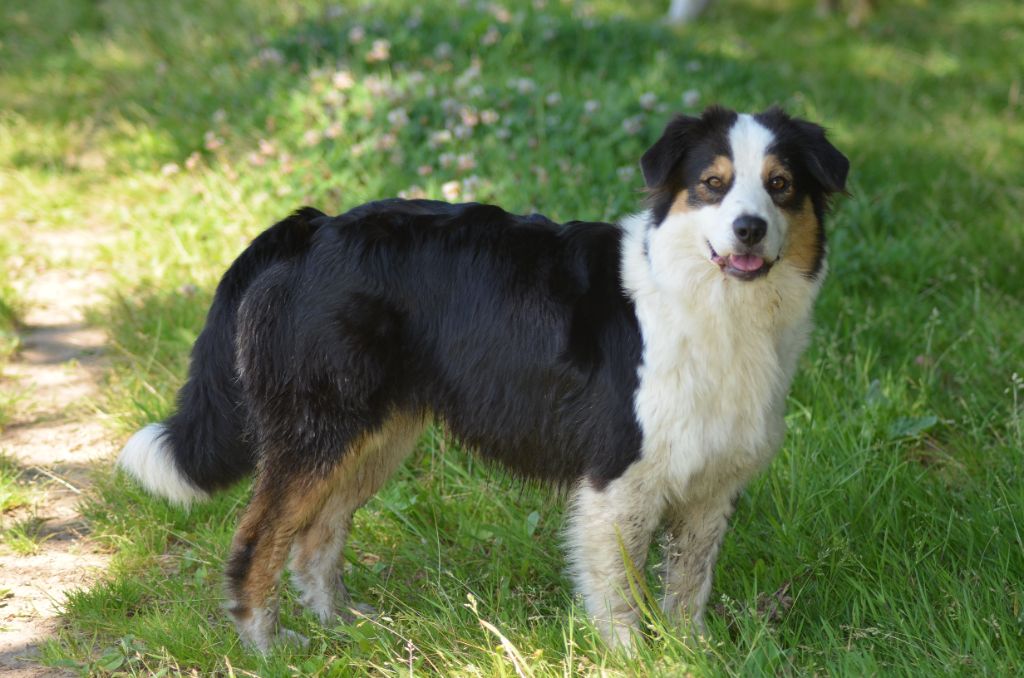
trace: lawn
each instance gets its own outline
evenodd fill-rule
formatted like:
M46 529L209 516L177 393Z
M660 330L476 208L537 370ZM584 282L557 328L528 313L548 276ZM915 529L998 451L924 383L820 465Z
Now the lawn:
M371 199L397 195L492 201L516 212L540 211L556 219L616 219L638 208L643 195L636 161L674 111L695 111L712 102L753 111L774 103L823 124L852 161L850 189L830 221L830 273L817 308L817 330L790 397L787 440L776 462L744 493L717 569L707 645L695 651L675 628L653 615L644 620L649 639L632 659L604 651L570 593L560 541L564 497L485 468L437 430L425 436L412 460L358 516L347 552L349 590L381 611L381 618L323 629L285 594L283 621L313 639L309 650L284 648L263 659L241 648L226 615L220 573L246 485L186 513L145 495L120 475L104 472L86 506L94 536L116 553L110 571L96 586L71 596L59 635L45 647L45 662L89 672L353 675L372 674L512 675L1015 674L1024 664L1024 6L1016 0L904 0L884 3L859 29L848 28L842 15L819 19L812 0L719 0L695 26L675 30L661 23L668 2L637 0L430 3L389 0L362 3L41 0L4 7L0 48L0 236L7 280L0 280L0 347L17 308L18 245L36 231L95 225L118 234L102 255L115 281L94 317L112 336L113 363L101 404L117 438L170 413L217 278L251 237L303 203L336 213Z

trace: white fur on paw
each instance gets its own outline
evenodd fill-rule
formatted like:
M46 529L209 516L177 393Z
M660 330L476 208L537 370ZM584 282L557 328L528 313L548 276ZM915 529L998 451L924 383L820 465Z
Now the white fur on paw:
M295 631L281 627L273 640L273 645L295 645L304 648L309 647L309 638Z
M636 639L632 627L621 624L613 624L611 629L608 630L606 637L606 642L611 650L621 653L627 657L633 657L636 653Z

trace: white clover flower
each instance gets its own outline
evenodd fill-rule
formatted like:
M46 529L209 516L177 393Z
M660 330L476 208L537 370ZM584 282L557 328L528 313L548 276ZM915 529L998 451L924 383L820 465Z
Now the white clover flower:
M364 79L363 83L369 93L378 97L393 98L396 92L390 83L378 76L374 75L370 75Z
M622 123L623 130L630 136L634 136L640 133L644 128L644 124L645 120L643 115L636 115L625 119Z
M436 148L451 141L453 137L451 131L446 129L442 130L438 130L431 133L427 144L432 148Z
M434 50L434 56L440 60L445 60L451 57L453 53L453 48L451 44L446 42L442 42L437 45Z
M324 102L326 106L340 107L344 105L346 101L346 95L340 91L333 89L326 91L324 97Z
M258 149L260 154L266 156L271 156L275 154L277 149L275 145L271 142L265 139L258 139Z
M370 51L365 56L366 61L372 63L383 62L389 60L391 44L387 39L375 39L372 44Z
M562 97L559 92L555 91L550 93L545 97L545 101L546 105L553 107L558 105L562 102Z
M480 113L480 121L485 124L490 125L494 124L498 122L500 118L500 116L498 112L492 109L486 109Z
M427 198L426 193L423 188L417 185L413 185L406 189L398 192L398 197L407 200Z
M639 100L640 106L646 110L652 110L656 105L658 101L656 94L652 92L646 92L640 96Z
M490 10L493 17L500 23L509 23L512 19L512 13L505 7L498 4L491 4Z
M180 172L180 166L176 163L171 162L163 165L160 171L162 175L166 177L171 176Z
M685 107L690 108L696 107L700 100L701 96L699 91L695 89L689 89L682 93L682 101Z
M454 126L452 132L455 138L461 140L469 138L473 132L473 128L469 126L460 124Z
M332 122L324 132L325 137L330 139L334 139L340 136L342 132L342 127L341 123L337 122Z
M417 169L417 174L422 177L428 176L432 174L434 170L433 166L429 165L420 165Z
M444 198L449 201L452 202L458 199L461 194L461 183L457 180L453 180L444 183L441 188Z
M348 70L337 70L332 77L332 84L335 89L340 90L347 90L353 87L355 83L353 76Z
M600 101L591 99L584 102L584 112L588 115L592 115L598 111L602 107Z
M206 132L204 135L204 146L207 150L212 151L216 150L223 146L224 142L212 130Z
M438 159L439 167L446 169L451 167L455 164L457 157L455 153L447 152L441 154Z
M365 40L366 34L365 28L360 25L357 25L350 29L348 33L348 39L351 44L360 44Z
M536 89L535 83L529 78L521 77L523 78L514 78L509 80L509 87L516 90L518 93L523 95L531 93Z
M470 153L457 155L456 162L456 166L459 171L468 171L474 169L477 164L474 156Z
M485 93L485 88L481 85L477 84L472 87L467 91L467 95L471 98L476 99L483 97Z
M481 38L480 42L482 46L492 46L501 40L501 33L492 25Z
M470 107L464 107L460 109L459 114L462 124L470 127L474 127L480 123L480 116L474 108Z
M409 117L407 111L403 108L396 108L388 113L387 118L392 127L396 129L400 129L409 123Z
M284 61L284 56L280 51L275 48L263 48L258 55L258 61L265 65L281 65Z
M306 131L303 135L303 144L308 147L317 146L322 140L323 136L321 132L312 129Z

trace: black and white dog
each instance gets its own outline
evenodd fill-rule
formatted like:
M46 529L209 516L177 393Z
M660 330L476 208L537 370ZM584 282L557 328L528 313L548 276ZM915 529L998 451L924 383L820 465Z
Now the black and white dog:
M557 224L539 215L516 216L491 205L392 200L369 203L333 218L306 207L258 236L232 265L218 286L205 328L194 346L189 377L179 394L177 414L134 434L118 463L152 492L185 505L256 471L252 496L234 538L227 571L233 616L243 640L262 651L290 632L279 627L276 587L287 560L304 604L326 622L349 605L339 562L353 513L379 489L413 448L428 422L435 419L483 457L502 463L524 477L550 480L573 488L567 538L571 570L590 616L610 644L630 646L638 615L627 577L645 560L654 530L663 524L668 532L663 607L701 624L717 555L737 493L782 445L786 394L810 329L812 306L825 274L824 220L830 195L844 190L849 161L827 141L823 128L773 109L751 116L712 106L699 117L676 116L640 162L650 194L648 209L617 224L580 222Z

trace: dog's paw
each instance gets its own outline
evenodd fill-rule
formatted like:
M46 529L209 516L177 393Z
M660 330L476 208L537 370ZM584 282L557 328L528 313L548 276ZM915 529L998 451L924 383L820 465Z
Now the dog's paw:
M272 646L296 646L300 648L304 648L308 647L310 642L309 638L295 631L283 627L278 629L277 633L272 640Z
M364 618L373 620L380 617L380 613L373 607L364 603L349 602L347 605L340 607L339 617L346 623L352 623Z

